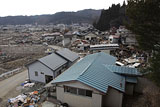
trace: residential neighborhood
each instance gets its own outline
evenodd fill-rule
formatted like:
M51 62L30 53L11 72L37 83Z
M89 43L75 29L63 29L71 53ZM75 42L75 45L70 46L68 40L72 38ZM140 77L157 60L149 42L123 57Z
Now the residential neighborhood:
M0 107L159 107L160 105L160 32L160 19L160 4L159 0L118 0L114 1L110 0L106 1L102 0L97 0L91 1L87 0L83 1L76 0L78 1L69 0L65 1L42 0L34 1L32 0L24 1L15 0L13 1L6 0L1 2L0 13Z
M107 106L120 107L122 106L123 94L127 94L132 95L136 88L137 78L137 77L141 76L140 72L138 72L136 68L123 67L115 66L116 58L105 53L101 52L100 53L96 53L94 54L88 55L81 60L77 63L75 64L63 73L52 81L53 87L55 83L57 99L64 102L68 103L71 106L84 107L98 107Z
M19 104L19 101L21 101L23 106L25 105L44 106L51 105L56 106L85 107L121 107L128 103L125 101L128 96L135 96L135 93L141 94L143 91L145 82L144 81L143 74L139 69L147 66L148 62L148 54L136 48L137 44L135 41L135 36L132 32L128 30L123 26L121 26L117 29L111 29L107 32L100 32L92 26L88 25L85 30L81 30L83 26L76 24L76 29L74 25L69 25L73 29L69 31L64 31L68 33L63 33L64 26L67 30L67 25L63 25L62 29L57 30L53 33L48 33L51 31L39 31L32 29L33 34L26 36L28 37L21 38L22 41L29 40L25 38L33 38L28 42L19 42L9 45L1 44L1 53L2 63L6 63L7 67L1 66L4 73L1 74L1 81L23 72L26 72L27 77L21 82L19 95L8 98L8 104L13 105ZM32 98L34 98L37 103L33 103ZM11 27L8 31L15 31ZM10 59L14 56L16 60ZM8 69L11 72L4 72ZM24 48L19 49L18 50L19 46ZM131 41L127 41L129 37ZM8 60L8 63L3 61ZM10 61L13 61L11 66ZM16 70L17 66L20 69ZM12 39L8 41L15 41ZM36 35L36 41L34 39Z

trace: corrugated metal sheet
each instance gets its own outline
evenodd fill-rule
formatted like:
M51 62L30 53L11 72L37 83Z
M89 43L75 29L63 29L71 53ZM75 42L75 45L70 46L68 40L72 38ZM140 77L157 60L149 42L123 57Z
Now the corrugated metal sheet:
M109 65L105 64L107 65L103 65L111 71L119 74L128 75L138 76L142 74L139 72L138 71L136 68L132 68L123 66Z
M100 53L92 54L87 56L77 63L75 64L70 68L59 76L54 80L53 79L53 83L66 82L66 81L77 80L85 84L98 90L102 92L107 93L107 90L109 86L110 86L116 89L124 92L125 86L125 77L119 75L112 72L105 67L104 64L115 64L116 60L116 58L102 52Z
M94 59L96 56L96 54L91 54L93 55L90 55L84 58L78 62L73 65L59 76L56 78L55 79L53 82L61 82L75 80L85 71L88 66L90 66L90 65L94 60Z
M73 62L77 59L79 58L78 54L69 50L70 49L65 48L63 49L62 49L58 51L56 51L56 53L70 61Z
M52 54L39 59L37 60L39 61L50 68L50 69L55 70L61 66L67 63L67 61L61 57L54 53L52 53Z

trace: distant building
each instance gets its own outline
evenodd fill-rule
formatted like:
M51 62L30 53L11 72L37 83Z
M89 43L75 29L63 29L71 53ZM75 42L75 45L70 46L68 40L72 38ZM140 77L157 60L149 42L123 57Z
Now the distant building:
M85 36L85 40L92 41L97 39L97 35L93 33L90 33Z
M117 44L98 44L96 45L90 45L90 51L94 52L92 53L100 52L104 52L110 54L110 50L115 50L119 48L119 45Z
M82 44L78 44L76 48L77 48L78 51L84 51L88 50L90 45L89 44L85 44L81 43Z
M64 34L62 42L63 46L66 46L74 42L75 40L76 42L77 36L71 32L66 32L68 33Z
M120 36L112 35L110 35L109 38L109 43L117 44L119 40Z

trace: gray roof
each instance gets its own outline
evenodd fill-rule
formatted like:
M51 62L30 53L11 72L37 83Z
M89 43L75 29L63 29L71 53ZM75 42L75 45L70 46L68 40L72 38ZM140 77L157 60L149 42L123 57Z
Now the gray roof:
M48 67L53 70L55 70L66 63L67 63L67 61L56 54L54 53L52 53L52 54L39 59L37 60L39 61Z
M78 54L69 50L70 49L65 48L63 49L62 49L58 51L56 51L57 54L72 62L73 62L77 59L79 58Z

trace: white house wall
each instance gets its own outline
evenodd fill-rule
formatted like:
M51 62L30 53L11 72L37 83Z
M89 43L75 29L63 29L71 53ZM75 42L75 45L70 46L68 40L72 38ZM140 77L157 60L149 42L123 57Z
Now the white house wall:
M70 107L101 107L102 105L102 95L98 91L83 84L79 82L70 82L63 84L57 86L59 87L56 87L57 99L63 102L64 103L68 103ZM67 86L78 88L89 90L93 91L92 96L92 97L83 96L71 94L66 92L64 92L64 88L63 87L64 85Z
M28 66L28 71L29 69L28 73L29 72L28 76L29 74L29 78L31 81L35 81L45 83L46 82L45 79L45 75L53 76L54 77L53 71L41 63L37 61ZM35 76L35 71L39 72L38 73L38 76ZM41 74L41 72L43 73L45 74Z

